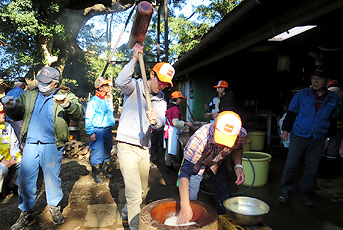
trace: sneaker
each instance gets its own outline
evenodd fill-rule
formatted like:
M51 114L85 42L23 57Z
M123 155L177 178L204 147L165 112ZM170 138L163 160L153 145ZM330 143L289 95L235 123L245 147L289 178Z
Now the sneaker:
M54 224L59 225L63 224L65 220L65 219L60 210L60 206L50 206L50 212L52 219L54 223Z
M157 168L157 165L152 162L150 162L150 168Z
M27 212L23 211L20 214L20 215L15 224L11 226L10 230L23 230L27 227L31 225L35 222L35 219L33 217L31 212Z
M289 193L281 193L281 194L278 199L279 203L283 203L283 204L287 203L289 197Z
M300 195L300 200L302 200L304 205L308 207L310 207L314 206L314 203L310 197L308 192L301 192Z

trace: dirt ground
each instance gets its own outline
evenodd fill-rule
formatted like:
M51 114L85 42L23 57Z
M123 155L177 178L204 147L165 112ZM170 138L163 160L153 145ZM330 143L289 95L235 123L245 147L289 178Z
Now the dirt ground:
M91 174L91 167L88 158L89 154L79 158L63 157L61 172L62 188L64 196L60 204L66 220L64 224L59 226L55 226L52 221L49 211L49 207L46 202L46 197L42 172L40 172L37 183L37 196L35 205L33 209L33 214L36 220L34 224L29 228L30 230L41 229L60 229L68 230L91 229L129 229L121 223L120 212L125 203L124 186L123 179L114 157L111 163L111 174L115 177L111 180L104 178L104 183L98 184L93 181ZM14 224L19 216L20 212L18 208L18 197L12 194L0 202L0 230L8 230L12 224ZM83 123L81 123L81 140L87 148L89 142L88 137L85 132ZM113 154L115 154L115 145L113 149Z
M64 194L61 204L66 221L62 226L55 226L52 222L51 217L46 204L46 198L42 174L41 172L38 181L38 186L36 203L33 212L36 222L29 229L95 229L124 229L120 220L120 216L118 210L121 210L125 201L124 196L124 186L120 170L118 170L112 161L113 168L112 173L115 177L111 181L107 178L103 184L98 184L94 183L90 174L91 170L90 163L86 160L81 160L64 158L61 171L62 187ZM10 195L0 204L1 229L9 229L12 224L14 224L20 213L18 206L17 196Z
M33 214L36 220L34 224L27 229L33 230L46 229L74 230L85 229L119 229L130 229L121 223L120 212L125 203L124 186L123 179L117 162L115 162L115 156L111 164L111 174L115 177L111 180L104 178L104 183L98 184L93 181L91 174L91 167L88 158L82 159L75 159L63 156L61 173L62 185L64 196L60 204L62 208L66 220L64 224L59 226L55 226L52 221L47 204L42 171L39 175L37 185L37 197L35 206L33 209ZM160 163L159 168L151 168L149 180L149 191L147 195L145 204L158 199L171 198L178 198L178 190L175 185L176 181L176 172L163 178L162 172L164 164ZM8 230L16 221L19 216L20 212L18 208L18 197L12 194L0 202L0 230ZM115 145L113 153L115 155Z
M120 169L115 157L111 157L111 174L115 177L112 179L104 178L104 183L98 184L93 181L91 174L91 168L88 157L89 154L76 159L64 156L62 162L62 166L60 175L62 180L62 187L64 196L60 204L66 219L64 224L59 226L55 226L52 221L47 204L42 172L40 172L37 183L37 196L35 205L33 209L33 214L36 220L34 224L28 229L32 230L53 229L63 230L100 229L98 230L115 229L129 229L127 225L124 226L121 221L120 212L125 203L124 184ZM162 173L165 169L164 163L158 163L159 168L151 168L149 180L149 190L145 201L142 206L155 200L167 198L178 198L178 189L175 185L177 176L176 172L170 175L166 176ZM12 194L0 202L0 230L8 230L16 221L19 216L20 212L18 208L18 197ZM84 122L80 122L81 133L80 138L84 145L88 147L89 141L84 129ZM112 150L112 156L116 156L116 143L115 139L116 133L116 126L113 131L114 141L114 147Z
M66 221L62 226L54 226L47 206L42 174L38 178L37 200L33 212L36 222L28 229L33 230L58 229L71 230L96 230L105 230L109 229L128 230L127 226L122 225L119 214L125 202L123 178L115 161L111 162L113 179L105 179L103 184L94 183L91 176L91 169L88 159L76 159L64 158L61 171L62 187L64 194L61 204ZM343 218L340 214L343 205L342 180L343 173L342 160L336 161L333 168L332 164L327 165L323 164L320 169L317 188L315 194L314 199L317 204L311 208L307 208L298 200L296 190L287 205L280 205L277 200L279 194L280 182L287 151L278 147L265 149L273 157L270 163L268 183L264 186L249 189L245 186L238 186L232 185L233 192L238 193L245 191L243 195L257 198L266 202L271 207L271 211L264 219L264 223L273 229L283 230L296 229L314 229L337 230L342 229ZM164 173L166 169L163 163L157 163L158 168L150 168L149 186L150 190L147 195L145 205L157 200L168 198L179 198L178 189L176 185L177 173L167 175ZM19 215L17 196L10 195L0 203L0 230L8 230L15 222ZM201 192L198 197L200 201L213 205L213 197ZM200 187L204 192L211 192L208 187ZM210 185L209 179L204 178L205 182L201 185Z

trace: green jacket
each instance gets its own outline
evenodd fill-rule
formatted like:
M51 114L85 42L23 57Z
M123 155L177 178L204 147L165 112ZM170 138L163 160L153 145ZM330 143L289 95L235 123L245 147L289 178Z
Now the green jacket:
M69 139L69 123L70 119L77 121L83 117L84 113L82 106L78 101L78 97L73 94L68 87L60 86L56 95L65 95L70 103L69 107L65 109L56 103L54 103L53 109L54 125L56 145L58 148L64 146ZM16 101L15 107L10 109L5 107L5 113L13 120L23 120L23 122L20 134L21 143L25 143L29 124L35 104L39 92L37 87L33 89L29 89L23 92Z

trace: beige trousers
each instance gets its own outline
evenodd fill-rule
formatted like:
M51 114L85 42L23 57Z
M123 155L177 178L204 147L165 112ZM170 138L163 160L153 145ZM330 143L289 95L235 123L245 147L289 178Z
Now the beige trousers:
M149 149L124 143L118 143L117 148L117 154L119 162L122 175L124 179L125 189L126 204L128 215L128 219L129 225L131 230L138 229L139 215L141 209L140 204L141 206L143 200L142 198L145 194L147 190L148 186L149 173L150 167L150 158Z

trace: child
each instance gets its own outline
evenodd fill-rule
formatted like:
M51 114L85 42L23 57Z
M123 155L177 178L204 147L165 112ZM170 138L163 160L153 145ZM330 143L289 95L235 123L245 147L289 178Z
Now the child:
M1 198L5 198L8 194L12 192L17 195L17 191L18 187L16 181L18 173L18 170L20 166L21 156L19 148L19 143L14 131L12 127L9 123L5 122L6 116L4 112L4 107L0 102L0 186Z

